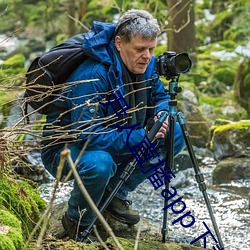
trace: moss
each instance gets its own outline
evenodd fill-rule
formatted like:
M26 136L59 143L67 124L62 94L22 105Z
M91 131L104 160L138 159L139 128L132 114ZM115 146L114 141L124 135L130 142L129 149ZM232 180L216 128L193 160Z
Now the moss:
M214 134L215 133L223 132L234 129L240 130L242 129L249 128L250 126L250 121L246 121L248 120L244 121L241 121L233 123L230 123L225 125L219 126L221 125L215 126Z
M26 73L25 66L25 56L22 54L16 54L6 60L1 64L0 83L0 84L4 86L5 84L8 86L20 86L25 80L25 71Z
M227 91L221 95L211 96L205 93L199 93L198 97L200 105L205 104L207 104L213 106L212 113L211 113L207 115L210 120L213 121L220 118L223 119L227 119L233 121L237 121L245 119L248 119L248 115L246 110L240 106L240 105L236 100L233 92L231 91ZM231 109L236 111L234 112L230 111L225 114L227 105L228 106L233 108Z
M81 249L88 250L96 250L103 249L103 247L100 247L100 243L98 242L94 242L90 244L82 243L80 242L76 242L72 240L68 240L52 239L44 239L43 244L42 242L42 247L38 247L36 244L36 242L32 242L29 246L29 250L51 249L70 250L83 250Z
M19 220L12 214L6 210L1 209L0 212L0 223L11 228L8 229L8 233L5 235L1 235L0 233L0 249L21 249L23 245L24 242L22 234L21 224Z
M238 44L233 40L229 40L231 39L227 40L219 41L218 44L226 49L226 51L230 52L234 51Z
M2 209L0 209L0 221L6 225L17 229L17 230L21 230L21 224L20 222L16 217L6 210Z
M214 71L214 76L213 74L214 79L216 79L222 83L223 83L229 86L232 86L234 82L235 74L235 70L233 69L231 69L227 67L222 67L220 68L219 68Z
M195 250L202 249L202 248L191 245L179 243L170 242L164 243L160 242L162 241L147 240L143 241L139 241L138 248L138 250L153 250L151 249L158 250ZM118 239L124 250L133 250L134 248L135 242L133 239L129 239L119 238ZM107 241L107 242L112 244L113 246L113 241L110 237Z
M15 180L8 176L3 176L0 180L0 205L4 206L7 209L17 217L21 222L23 232L25 239L33 229L35 224L40 218L40 211L45 209L46 205L45 201L40 197L38 193L31 185L26 182L22 180Z
M15 246L12 240L6 235L1 235L0 233L0 249L7 250L16 250Z
M200 103L204 103L209 104L215 107L221 107L224 102L224 101L223 97L219 96L217 97L213 97L206 95L201 95L199 98Z
M23 54L17 54L13 56L4 61L4 64L3 62L2 67L3 71L4 69L8 69L12 67L19 68L23 68L25 63L25 58Z
M16 249L21 249L24 244L24 240L22 235L22 231L20 230L21 231L16 231L16 229L15 228L11 228L7 236L11 239Z
M211 34L211 38L215 40L223 40L224 34L224 33L228 28L233 19L233 13L227 10L219 12L216 15L214 20L210 23L209 27L208 31L209 30Z

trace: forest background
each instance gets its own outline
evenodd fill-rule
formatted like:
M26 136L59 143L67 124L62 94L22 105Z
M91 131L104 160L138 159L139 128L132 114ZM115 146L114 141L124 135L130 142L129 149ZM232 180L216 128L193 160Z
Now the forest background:
M195 89L199 92L199 103L213 105L213 113L220 117L219 108L233 102L238 109L234 114L229 114L228 118L233 120L246 119L250 114L250 105L248 101L248 96L250 89L249 68L250 6L249 1L245 0L236 1L232 0L224 1L217 0L213 1L209 0L165 1L154 0L129 2L108 0L102 1L46 0L42 1L22 0L0 0L1 25L0 32L4 37L0 42L0 60L1 64L0 79L1 90L0 95L0 104L4 104L16 95L17 88L11 89L11 87L22 86L25 80L25 73L30 62L36 56L40 54L69 37L78 33L84 33L90 28L93 20L115 22L120 14L126 10L132 8L146 9L158 19L162 32L159 38L158 46L155 51L155 57L166 51L188 52L192 59L193 66L189 74L181 77L181 81L185 81L195 85ZM19 39L18 45L11 51L5 48L6 42ZM8 114L9 108L2 108L4 119ZM10 91L6 93L5 85ZM2 128L5 123L3 119Z

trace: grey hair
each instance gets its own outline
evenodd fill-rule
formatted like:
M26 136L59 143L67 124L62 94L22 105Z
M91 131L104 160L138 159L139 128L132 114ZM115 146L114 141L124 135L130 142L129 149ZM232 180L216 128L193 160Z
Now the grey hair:
M157 20L148 12L144 10L137 10L133 9L126 12L120 17L116 26L116 36L120 36L123 40L123 41L127 43L130 42L135 35L139 35L143 38L148 40L152 40L156 38L160 33L160 29Z

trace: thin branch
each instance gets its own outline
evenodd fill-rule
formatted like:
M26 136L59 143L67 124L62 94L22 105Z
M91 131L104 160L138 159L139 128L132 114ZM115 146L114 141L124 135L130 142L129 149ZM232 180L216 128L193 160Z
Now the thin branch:
M109 248L108 247L102 239L98 232L97 227L96 229L96 225L94 225L93 228L95 234L101 244L104 248L104 249L109 250Z
M142 223L140 219L139 224L136 237L135 241L134 250L137 250L138 249L139 241L140 234L141 230L141 225Z
M90 31L88 30L90 29L81 22L72 16L68 14L68 17L73 20L77 23L81 25L79 26L82 26L86 31Z

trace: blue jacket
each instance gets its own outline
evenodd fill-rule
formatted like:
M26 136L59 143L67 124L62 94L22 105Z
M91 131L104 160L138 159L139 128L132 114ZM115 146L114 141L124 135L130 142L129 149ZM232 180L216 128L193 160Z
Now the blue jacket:
M62 92L64 101L57 101L53 110L47 117L47 123L56 126L63 127L61 138L69 137L82 148L88 138L88 150L103 150L116 155L122 155L130 152L128 146L132 147L137 145L142 142L145 136L145 131L142 127L131 132L131 129L115 129L113 125L116 121L117 116L115 110L109 105L101 105L100 101L107 99L107 93L112 90L120 90L118 91L112 91L119 99L118 92L124 95L121 64L114 51L114 37L115 25L110 23L94 22L92 28L85 36L83 43L83 47L88 57L72 74L67 81L68 87ZM148 101L147 106L154 107L154 114L164 110L168 110L168 104L169 96L165 91L163 85L158 76L155 70L155 58L153 57L145 73L148 87L150 87L147 91ZM57 135L61 132L45 132L45 135ZM64 112L59 110L65 106L68 111Z

